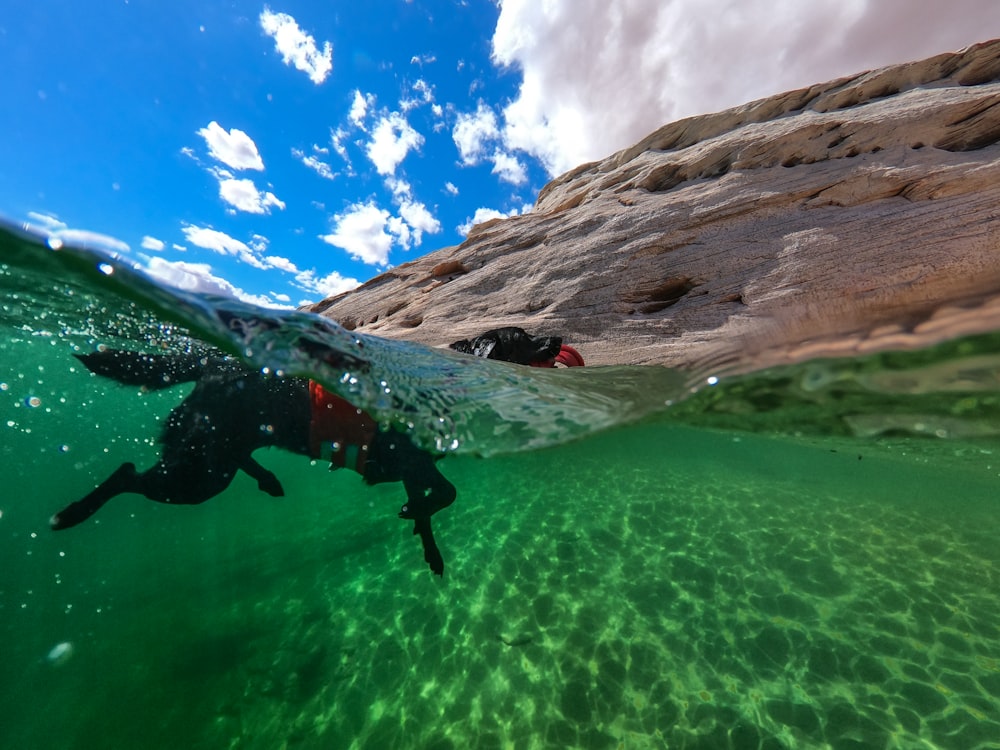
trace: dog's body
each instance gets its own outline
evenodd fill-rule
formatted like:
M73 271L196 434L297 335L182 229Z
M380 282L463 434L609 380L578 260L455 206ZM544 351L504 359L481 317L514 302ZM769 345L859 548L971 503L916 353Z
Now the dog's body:
M435 574L442 575L444 564L431 530L430 516L454 502L456 489L435 467L438 457L414 445L409 437L395 430L380 430L371 416L313 382L302 378L267 376L230 357L201 357L193 355L149 355L124 350L105 350L77 356L90 371L126 384L157 390L192 381L195 389L171 411L161 437L162 451L159 462L143 473L127 462L85 497L67 506L51 518L52 529L62 530L84 522L112 498L123 493L136 493L161 503L200 504L225 490L240 469L257 481L259 489L275 497L285 494L278 478L252 458L254 450L274 446L316 459L329 458L332 468L349 468L358 472L368 484L402 481L408 498L398 517L414 521L414 534L421 537L425 560ZM477 338L489 339L501 333L502 347L481 348L477 355L549 367L560 353L561 339L534 337L519 329L497 329Z
M429 517L455 500L455 488L437 469L433 455L415 447L408 437L394 430L379 431L371 417L306 379L271 377L245 367L233 359L140 354L127 351L106 350L78 357L89 370L123 383L158 389L194 380L195 388L169 415L161 439L163 447L160 462L140 474L132 463L125 463L83 499L73 503L52 517L51 528L59 530L75 526L96 513L108 500L121 493L134 492L157 502L198 505L225 490L240 469L257 481L259 489L275 497L285 494L278 478L252 458L255 449L272 446L315 458L330 456L332 468L348 467L360 472L368 484L402 481L408 497L398 516L414 520L414 533L421 536L426 560L435 574L443 574L443 561L432 534ZM348 418L330 419L314 412L315 406Z

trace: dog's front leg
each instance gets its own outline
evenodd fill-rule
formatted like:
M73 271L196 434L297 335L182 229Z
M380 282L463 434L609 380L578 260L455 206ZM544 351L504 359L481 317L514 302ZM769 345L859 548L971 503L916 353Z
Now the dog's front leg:
M71 504L51 517L49 526L54 530L62 530L78 525L96 513L104 504L117 495L128 492L143 492L138 482L138 476L133 463L124 463L96 488L82 499Z
M281 497L285 494L283 488L275 474L266 469L250 456L248 456L240 463L239 468L251 477L257 481L260 490L274 497Z

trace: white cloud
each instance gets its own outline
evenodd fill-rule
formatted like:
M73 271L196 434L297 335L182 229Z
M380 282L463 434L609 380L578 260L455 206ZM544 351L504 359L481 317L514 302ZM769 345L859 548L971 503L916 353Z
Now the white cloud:
M392 215L388 210L380 208L373 202L353 204L347 211L334 217L334 232L321 237L325 242L345 250L356 260L381 267L388 265L390 251L395 244L406 250L422 243L423 233L438 233L441 229L440 222L434 217L423 203L412 199L409 184L404 181L389 180L388 184L400 206L399 215Z
M236 296L236 288L229 282L212 274L212 269L209 264L201 263L192 263L184 261L169 261L160 257L150 257L147 273L157 279L173 287L192 292L230 296Z
M293 65L297 69L307 74L316 85L323 83L332 69L332 46L330 42L325 42L322 51L318 49L314 38L303 31L293 17L284 13L274 13L266 5L259 18L262 29L275 40L276 49L280 52L284 63Z
M400 205L400 217L408 226L412 233L412 239L415 245L419 246L422 241L422 236L424 232L432 234L440 232L441 228L440 222L430 213L424 204L416 201L404 200ZM408 249L409 245L407 244L403 247Z
M477 165L484 157L488 143L498 139L501 135L498 125L497 118L493 110L480 101L475 113L458 113L452 136L464 165Z
M393 175L399 164L403 161L410 150L419 148L424 142L423 136L414 129L400 113L394 112L380 118L374 129L371 140L367 145L366 152L379 174L384 176Z
M476 225L497 218L505 218L523 213L517 209L513 209L506 213L490 208L480 207L475 212L473 217L463 224L455 228L462 236L467 235L472 228Z
M334 180L334 175L329 164L312 155L306 155L302 150L292 148L292 155L323 178L330 180ZM314 149L319 150L315 145Z
M299 272L299 271L295 264L290 260L286 258L278 256L266 256L261 260L269 267L278 269L290 273L295 274Z
M340 294L358 287L361 283L356 279L343 276L335 271L323 277L318 277L314 270L300 272L296 277L297 286L304 290L315 293L324 298Z
M90 248L115 253L125 253L130 251L130 247L126 242L109 235L88 230L68 228L64 228L51 233L53 237L69 245L82 248Z
M348 116L351 122L356 126L364 130L364 123L368 110L375 104L375 98L373 94L362 94L361 90L355 89L354 98Z
M61 230L67 228L67 224L54 215L31 211L26 214L29 220L28 225L28 229L34 229L49 233Z
M224 178L219 183L221 198L236 209L244 212L256 214L269 214L272 206L284 210L287 205L270 192L262 192L258 190L252 180L246 179Z
M388 258L394 239L386 230L390 217L389 212L370 202L363 204L354 204L345 212L334 217L335 227L332 233L320 237L327 243L345 250L353 258L372 265L383 266L388 265Z
M264 165L254 141L244 132L234 128L228 132L215 121L211 121L208 126L197 131L197 134L204 138L208 146L210 154L213 158L236 170L249 169L259 171L264 170Z
M246 252L250 252L250 248L243 242L234 238L223 232L209 228L187 225L181 229L190 244L225 255L236 255Z
M289 305L277 303L268 297L249 294L235 286L225 279L214 274L209 264L180 261L169 261L155 256L150 259L146 271L149 275L166 284L185 291L201 294L232 297L260 306L287 308ZM280 302L287 302L287 296Z
M445 183L445 189L450 195L457 196L459 193L459 189L451 182L449 181Z
M189 225L182 227L183 233L190 244L228 256L233 256L245 263L259 269L264 269L268 267L259 257L259 243L253 248L223 232L209 228Z
M986 39L1000 26L1000 4L990 0L953 0L949 3L909 0L740 0L621 0L581 4L578 0L503 0L493 40L494 62L519 69L522 79L517 97L504 109L505 150L519 149L539 159L553 176L631 145L662 125L682 117L719 110L784 91L893 63L919 59Z
M492 173L497 175L503 181L515 185L523 185L527 180L526 168L517 158L510 154L505 153L497 149L490 158L494 165Z
M406 180L393 177L388 177L385 182L386 186L393 194L394 198L401 200L412 196L412 187Z
M126 242L109 235L88 230L71 228L63 221L51 214L29 211L27 215L29 221L25 223L25 228L66 244L78 247L95 249L113 253L125 253L130 251L130 247Z
M145 249L159 252L165 248L165 243L158 239L147 235L142 238L141 247Z
M344 139L348 136L348 132L340 128L334 131L331 127L330 132L330 138L331 144L335 152L350 166L350 161Z
M419 79L410 87L418 95L413 98L405 98L400 101L400 108L405 112L423 104L431 104L434 100L433 87L423 79Z

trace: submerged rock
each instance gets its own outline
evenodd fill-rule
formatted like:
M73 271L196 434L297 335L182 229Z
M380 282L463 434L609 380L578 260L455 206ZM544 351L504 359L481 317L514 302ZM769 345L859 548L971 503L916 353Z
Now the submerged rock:
M953 336L1000 326L1000 213L1000 40L917 62L889 67L785 93L728 110L669 123L630 148L568 172L544 186L531 214L476 225L461 245L444 248L384 273L354 290L307 308L364 332L439 346L499 325L517 325L538 333L561 334L579 349L589 364L643 364L726 366L744 370L820 356L852 355L881 349L922 346Z

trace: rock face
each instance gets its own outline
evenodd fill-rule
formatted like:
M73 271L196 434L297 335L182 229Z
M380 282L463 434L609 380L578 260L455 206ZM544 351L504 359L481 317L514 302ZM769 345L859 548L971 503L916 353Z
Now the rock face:
M666 125L632 147L564 174L542 189L533 213L477 225L461 245L442 249L386 272L352 291L308 308L363 332L439 346L499 325L518 325L538 333L561 334L593 364L727 365L740 371L806 358L924 345L952 335L1000 328L1000 40L918 62L885 68Z

